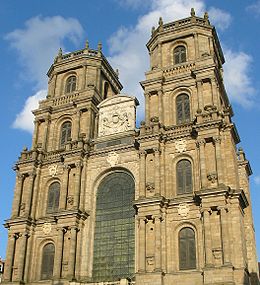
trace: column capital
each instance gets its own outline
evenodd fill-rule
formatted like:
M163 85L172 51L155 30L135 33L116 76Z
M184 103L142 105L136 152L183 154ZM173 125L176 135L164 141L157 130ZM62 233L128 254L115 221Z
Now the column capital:
M139 150L139 156L142 157L146 156L147 152L144 150Z
M201 208L200 209L200 213L202 214L207 213L211 215L212 213L212 209L210 208L203 207Z
M221 142L221 137L219 136L214 136L213 139L213 143L216 144L218 143L219 145Z
M222 205L224 206L218 206L217 209L220 213L226 213L230 210L229 209L227 205Z
M196 145L199 149L202 145L203 147L206 143L206 140L203 138L199 139L196 141Z
M65 164L62 166L64 171L68 171L71 170L71 166L67 164Z
M83 164L82 165L82 161L77 161L79 162L75 162L75 165L77 169L82 168Z
M155 147L154 149L153 147L153 152L157 155L158 155L162 152L161 151L160 149Z

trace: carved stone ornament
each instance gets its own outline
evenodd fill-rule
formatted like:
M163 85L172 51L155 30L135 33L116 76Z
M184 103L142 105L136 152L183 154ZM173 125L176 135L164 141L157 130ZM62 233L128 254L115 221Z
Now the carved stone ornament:
M181 153L187 150L186 149L187 144L186 140L182 139L180 139L176 141L175 144L175 148L177 152Z
M53 177L55 177L57 175L57 171L58 165L53 165L49 166L48 170L49 168L49 175Z
M146 185L146 190L149 192L153 193L155 188L155 186L153 182L147 182Z
M189 205L185 203L186 204L181 204L179 205L177 211L178 209L178 214L182 217L187 217L188 214L190 210Z
M118 164L119 160L119 156L116 152L112 152L108 154L107 161L110 165L112 167L113 167Z
M215 183L217 180L217 176L218 178L217 173L213 172L214 173L209 173L207 176L208 180L212 182L210 183Z
M148 256L146 257L147 265L154 265L154 256Z
M51 232L52 228L52 227L51 223L46 222L46 224L45 222L42 229L44 234L49 234Z
M219 248L212 249L212 252L215 259L221 259L222 257L222 250L220 248Z
M67 199L67 203L72 206L74 203L74 198L72 196L68 196Z
M105 100L98 106L100 110L99 115L99 126L98 135L99 137L108 135L112 135L123 132L133 130L135 129L136 107L139 104L136 98L124 95L118 95L112 97Z

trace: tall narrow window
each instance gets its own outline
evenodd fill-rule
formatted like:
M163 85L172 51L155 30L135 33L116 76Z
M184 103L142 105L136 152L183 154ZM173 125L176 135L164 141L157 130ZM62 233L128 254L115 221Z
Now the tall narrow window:
M196 268L196 255L195 234L193 230L193 229L187 227L180 230L179 235L179 269L181 270L194 269Z
M186 194L191 193L193 192L192 185L192 173L191 164L189 160L181 160L177 163L176 170L177 188L177 194Z
M134 194L135 188L133 178L128 174L124 172L114 172L103 179L103 180L98 188L96 204L96 217L94 243L93 268L93 279L95 282L108 281L115 281L122 278L132 277L134 273L134 250L135 246L134 229L135 226L134 219L135 212L131 202L134 200Z
M54 260L55 250L54 245L51 243L47 243L43 248L42 255L41 274L41 278L42 280L51 279L53 275Z
M104 87L104 99L107 99L108 94L108 90L109 86L108 82L105 82Z
M58 211L59 207L60 189L60 184L57 182L55 182L50 185L48 193L47 210L46 212L48 213L52 213Z
M177 124L181 124L190 122L190 103L189 96L186 94L182 94L176 97L176 114Z
M177 64L181 63L186 62L186 48L183 46L177 46L174 50L174 63Z
M66 122L62 124L61 131L60 141L60 145L63 146L71 139L71 122Z
M76 76L71 76L67 79L66 83L66 87L65 89L66 93L70 93L76 90Z

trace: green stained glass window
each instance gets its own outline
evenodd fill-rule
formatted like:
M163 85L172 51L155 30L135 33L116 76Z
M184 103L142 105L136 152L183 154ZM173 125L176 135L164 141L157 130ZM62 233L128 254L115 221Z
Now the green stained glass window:
M93 278L95 282L104 281L112 281L133 276L134 272L134 250L135 246L134 228L135 230L134 218L135 212L132 205L135 189L133 178L128 174L124 172L114 172L103 179L97 191L95 232L94 243L93 274Z

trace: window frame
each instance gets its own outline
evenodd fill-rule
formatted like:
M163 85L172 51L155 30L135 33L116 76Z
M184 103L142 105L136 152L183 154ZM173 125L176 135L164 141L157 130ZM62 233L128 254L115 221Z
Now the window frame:
M59 143L60 147L64 147L71 139L72 131L72 122L68 120L66 121L64 121L61 126L60 131L60 138ZM69 124L69 127L66 127L65 129L66 124ZM65 134L62 133L65 132ZM64 136L64 140L63 138Z
M41 267L40 276L40 280L49 280L53 278L54 269L55 255L55 246L53 242L47 242L42 248L41 254L42 252L41 261ZM47 249L48 246L52 246L52 248L51 249ZM47 269L43 267L47 265ZM47 263L46 261L47 258ZM48 255L49 253L49 257Z
M186 124L191 122L191 105L190 96L186 93L180 93L182 94L178 94L175 99L176 120L176 124L179 125Z
M196 232L193 227L189 225L185 225L179 230L178 235L178 245L179 269L180 271L189 270L196 270L197 268L197 255ZM185 230L189 230L191 234L192 231L192 236L181 237L181 235ZM184 249L185 258L184 263L182 258L183 250Z
M194 183L193 178L193 165L191 161L185 157L186 158L179 159L176 164L175 166L176 170L175 169L176 177L176 193L178 196L181 195L189 195L193 194ZM180 163L185 163L183 162L188 162L189 169L187 171L187 167L185 170L185 166L183 166L180 168L178 167L182 164ZM187 185L187 181L190 180L190 185ZM182 179L181 182L181 186L180 183L180 179ZM180 192L180 186L182 190ZM182 172L180 175L180 171ZM181 178L180 176L181 174Z
M73 74L74 75L70 75L66 80L65 87L65 94L67 94L75 92L77 87L77 76Z
M184 62L187 62L187 48L184 44L180 44L176 46L175 46L173 50L173 61L174 65L186 63ZM178 50L179 48L179 52ZM177 61L176 59L177 57Z
M46 214L50 214L58 211L59 209L60 201L60 194L61 186L59 182L58 181L54 181L49 185L47 197ZM59 186L55 188L54 188L57 184ZM51 207L50 205L51 203Z

